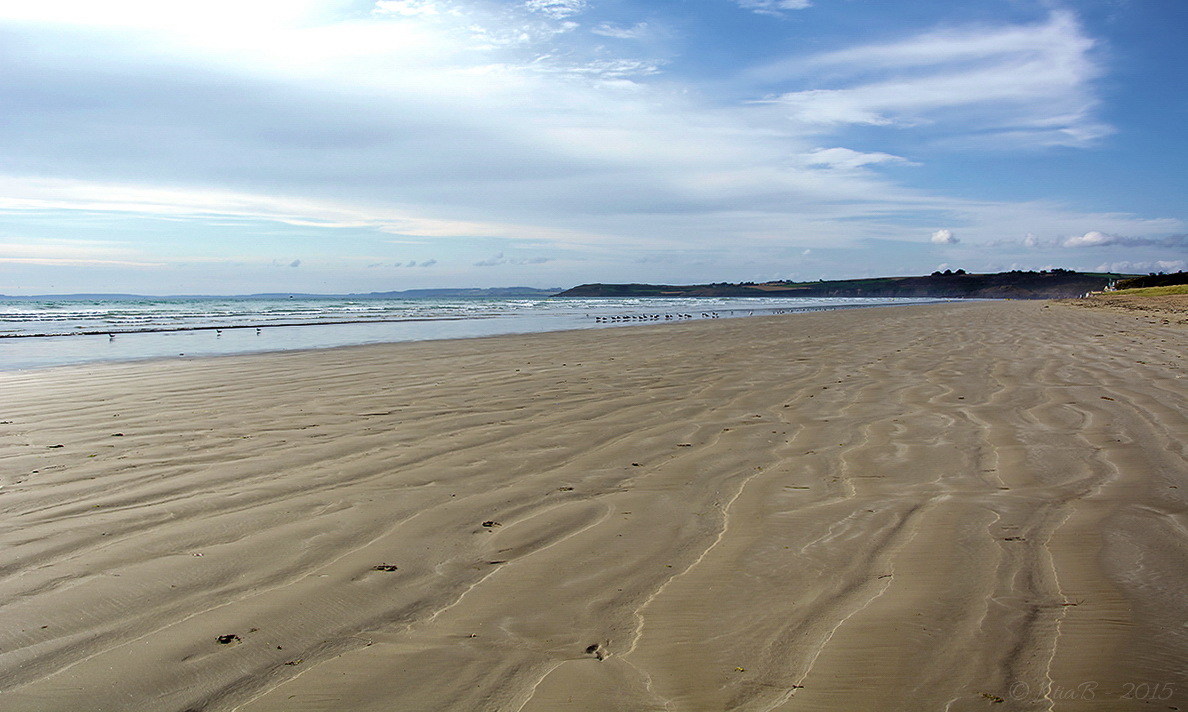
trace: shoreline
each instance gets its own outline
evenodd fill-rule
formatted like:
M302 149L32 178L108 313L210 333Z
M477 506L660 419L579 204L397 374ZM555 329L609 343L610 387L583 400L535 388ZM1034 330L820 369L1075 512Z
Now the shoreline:
M607 312L538 314L514 313L455 316L448 315L415 317L314 321L287 323L256 321L243 324L208 324L124 329L113 327L75 332L0 334L0 372L89 363L133 362L189 357L276 353L354 345L437 341L511 334L526 334L609 328L647 323L676 323L691 320L758 316L905 305L903 301L825 304L753 305L743 308L736 304L719 305L716 310L692 299L692 303L679 305L693 313L667 314L638 309L623 311L623 304L612 304ZM942 303L954 300L916 300L915 304Z
M0 635L0 697L6 710L150 710L611 709L978 710L1002 698L1003 709L1116 710L1131 684L1161 685L1150 699L1185 707L1188 674L1175 663L1188 656L1188 600L1178 575L1188 564L1187 370L1188 331L1145 319L1037 302L941 304L541 333L0 372L5 405L0 417L0 522L0 607L10 624Z

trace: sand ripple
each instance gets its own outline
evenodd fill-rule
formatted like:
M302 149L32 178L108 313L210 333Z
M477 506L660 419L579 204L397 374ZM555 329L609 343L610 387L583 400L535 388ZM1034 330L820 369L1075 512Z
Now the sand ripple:
M1188 572L1188 331L1158 320L1036 303L1002 302L921 306L240 357L0 373L0 709L7 710L813 710L1118 709L1127 694L1187 710Z

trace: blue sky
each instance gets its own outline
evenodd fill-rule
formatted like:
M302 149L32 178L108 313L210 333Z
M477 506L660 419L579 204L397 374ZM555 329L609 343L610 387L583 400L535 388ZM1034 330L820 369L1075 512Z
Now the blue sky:
M919 274L950 267L976 271L1058 268L1144 272L1188 268L1188 78L1188 4L1178 0L983 1L975 3L886 0L536 0L505 2L454 0L212 0L194 4L141 0L0 2L0 294L127 292L137 293L360 292L439 287L566 287L586 282L758 281Z

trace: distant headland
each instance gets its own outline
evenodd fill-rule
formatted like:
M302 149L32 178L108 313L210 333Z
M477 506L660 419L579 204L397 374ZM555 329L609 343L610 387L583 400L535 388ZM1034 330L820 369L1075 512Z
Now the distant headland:
M1046 299L1077 297L1093 291L1100 291L1131 275L1115 273L1084 273L1056 268L1042 271L1016 271L988 274L972 274L960 269L934 272L930 275L807 282L779 281L766 282L718 283L694 285L608 284L586 284L558 293L560 297L897 297Z
M340 294L282 292L233 295L176 295L158 296L104 293L29 295L22 296L0 295L2 300L132 300L155 299L343 299L358 300L381 299L545 299L555 297L792 297L811 298L834 297L884 297L1035 299L1070 298L1108 289L1150 288L1188 283L1188 273L1138 275L1118 273L1085 273L1056 268L1050 270L989 273L968 273L962 269L938 271L926 276L901 276L843 280L743 282L737 283L722 282L690 285L590 283L570 288L546 289L523 287L415 289L411 290Z

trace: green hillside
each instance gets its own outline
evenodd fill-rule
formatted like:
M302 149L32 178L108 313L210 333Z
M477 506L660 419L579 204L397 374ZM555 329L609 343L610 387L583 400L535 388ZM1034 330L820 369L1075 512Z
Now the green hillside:
M1060 269L1039 271L1016 271L988 274L969 274L962 270L939 272L926 276L891 277L849 280L805 282L780 281L761 283L719 283L692 285L614 284L585 284L560 293L559 297L728 297L932 297L1042 299L1076 297L1091 291L1100 291L1113 282L1129 275L1110 273L1082 273Z

